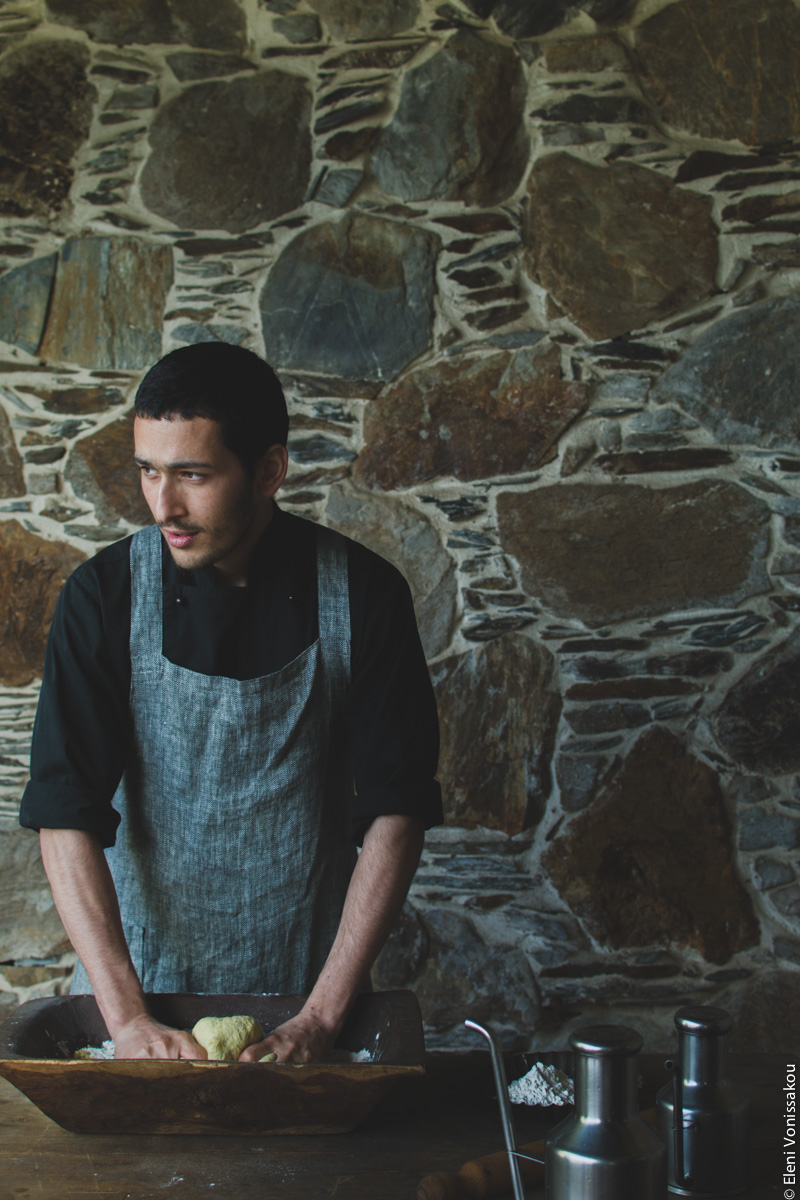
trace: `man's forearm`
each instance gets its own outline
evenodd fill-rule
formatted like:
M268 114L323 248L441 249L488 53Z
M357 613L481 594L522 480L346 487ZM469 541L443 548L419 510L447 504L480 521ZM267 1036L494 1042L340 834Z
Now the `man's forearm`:
M132 963L123 932L115 888L102 848L94 835L82 831L41 829L40 836L42 858L58 913L73 946L88 974L100 1009L111 1037L130 1021L148 1012L143 990Z
M418 865L424 841L424 831L420 822L412 818L392 815L377 817L368 829L348 890L337 935L327 961L306 1005L333 1038L337 1035L352 1003L394 924Z
M248 1048L241 1057L246 1061L258 1058L268 1050L275 1050L281 1059L292 1058L302 1062L325 1055L340 1031L349 1010L396 919L418 864L424 840L422 823L410 817L391 815L376 818L368 830L348 889L337 935L325 965L299 1016L287 1022L256 1047Z

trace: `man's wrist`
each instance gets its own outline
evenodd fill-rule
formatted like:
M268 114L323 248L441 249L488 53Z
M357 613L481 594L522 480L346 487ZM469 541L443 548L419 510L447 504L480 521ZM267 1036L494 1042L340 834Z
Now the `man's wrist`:
M110 1037L114 1039L120 1030L140 1018L150 1017L149 1007L137 976L134 974L116 987L109 987L107 980L105 988L101 990L95 989L98 1006L105 1021Z

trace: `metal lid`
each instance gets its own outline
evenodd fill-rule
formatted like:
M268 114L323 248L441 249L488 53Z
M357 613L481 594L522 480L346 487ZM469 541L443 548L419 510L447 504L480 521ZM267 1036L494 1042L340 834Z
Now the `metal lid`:
M681 1009L675 1014L674 1023L678 1030L682 1032L697 1035L717 1036L727 1034L732 1028L732 1017L727 1011L717 1007L705 1006L689 1006Z
M643 1043L642 1038L636 1030L626 1025L604 1025L584 1026L575 1031L570 1037L570 1044L576 1052L596 1056L626 1056L636 1054L641 1050Z

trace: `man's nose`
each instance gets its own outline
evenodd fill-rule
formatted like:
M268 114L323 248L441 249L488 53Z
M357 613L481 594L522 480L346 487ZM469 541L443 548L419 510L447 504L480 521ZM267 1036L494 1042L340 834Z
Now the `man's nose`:
M175 481L166 476L162 476L159 482L155 498L153 514L158 524L165 524L171 519L184 517L187 511L181 495L181 490L177 485Z

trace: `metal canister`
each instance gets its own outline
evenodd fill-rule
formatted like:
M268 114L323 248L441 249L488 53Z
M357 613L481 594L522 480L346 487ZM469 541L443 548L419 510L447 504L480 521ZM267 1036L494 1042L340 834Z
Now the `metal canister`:
M660 1136L639 1116L637 1100L638 1058L643 1040L635 1030L627 1026L600 1025L581 1028L570 1037L575 1059L575 1111L551 1131L546 1143L545 1160L546 1200L619 1200L630 1197L636 1200L666 1200L666 1148Z
M658 1124L668 1148L668 1186L671 1193L701 1198L741 1192L747 1188L749 1171L749 1102L746 1094L727 1078L728 1038L733 1020L725 1010L713 1007L694 1006L680 1009L674 1018L678 1033L678 1060L674 1067L674 1078L660 1090L657 1097Z

